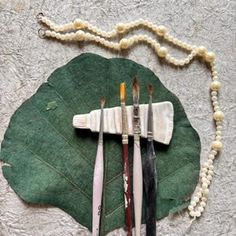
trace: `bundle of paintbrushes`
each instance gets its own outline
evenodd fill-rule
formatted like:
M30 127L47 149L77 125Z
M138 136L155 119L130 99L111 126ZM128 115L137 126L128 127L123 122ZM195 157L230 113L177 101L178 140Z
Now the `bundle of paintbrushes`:
M128 131L128 120L126 106L126 86L124 82L120 84L121 121L122 125L122 152L123 170L124 192L124 197L125 219L127 235L132 236L132 205L134 205L135 236L141 236L141 230L142 202L143 200L143 185L144 189L146 202L146 210L145 214L146 220L146 236L156 236L156 196L157 182L155 154L153 140L153 122L152 99L153 88L150 84L148 88L149 96L149 100L147 116L147 157L142 166L142 162L140 144L140 136L141 132L140 125L140 111L139 106L140 88L137 79L134 79L132 88L133 102L133 114L132 112L133 125L133 198L132 196L130 170L129 166ZM103 156L103 125L104 119L103 111L105 100L101 100L100 124L98 145L94 171L93 194L93 236L99 236L100 218L100 214L102 199L104 163Z

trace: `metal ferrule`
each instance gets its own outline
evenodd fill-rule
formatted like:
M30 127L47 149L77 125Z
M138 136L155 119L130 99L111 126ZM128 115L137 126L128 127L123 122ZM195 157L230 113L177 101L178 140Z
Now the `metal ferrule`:
M151 94L149 99L148 114L148 122L147 137L150 142L151 141L153 140L153 118L152 103L152 97Z
M140 122L139 106L139 102L138 97L134 97L133 102L134 103L133 106L133 127L134 139L141 138L139 137L141 133Z
M100 122L100 126L99 135L98 144L101 144L102 146L103 142L103 137L104 123L104 112L103 107L101 107Z
M128 125L127 114L126 107L124 102L121 103L122 120L122 139L126 139L126 135L127 137L127 141L128 139Z

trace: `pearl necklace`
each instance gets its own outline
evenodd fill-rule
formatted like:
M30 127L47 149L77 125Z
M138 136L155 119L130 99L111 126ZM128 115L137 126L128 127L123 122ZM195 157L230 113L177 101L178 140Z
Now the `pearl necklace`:
M39 36L43 38L48 37L55 38L62 41L86 41L95 42L107 48L118 51L125 50L138 43L144 43L152 47L158 56L166 60L170 64L182 67L189 64L195 57L201 57L210 67L212 81L210 85L211 93L211 99L214 112L213 113L213 119L216 128L215 137L211 145L210 153L209 153L207 161L201 166L199 182L188 206L189 214L194 220L202 214L205 208L209 192L209 188L214 172L213 162L217 155L221 150L223 146L221 141L222 137L222 124L224 117L224 115L220 108L218 98L218 92L221 86L218 77L215 55L213 52L209 52L204 46L199 46L191 45L172 36L164 26L158 26L146 20L141 19L130 23L120 23L111 31L103 31L87 22L77 18L74 22L72 22L62 25L57 25L42 14L41 12L37 17L38 21L47 26L50 30L39 29ZM177 59L170 54L166 48L162 46L154 39L146 35L135 35L129 38L123 38L124 34L136 28L140 28L141 27L146 28L167 41L189 52L189 55L183 59ZM113 42L108 40L118 36L122 37L119 42Z

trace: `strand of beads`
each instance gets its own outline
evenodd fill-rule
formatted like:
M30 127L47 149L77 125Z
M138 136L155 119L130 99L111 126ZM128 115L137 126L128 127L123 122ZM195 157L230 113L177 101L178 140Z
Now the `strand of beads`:
M214 168L213 163L217 155L221 150L223 146L221 141L222 129L222 124L224 117L224 115L220 108L218 98L218 94L221 84L218 79L217 71L215 61L215 54L212 52L208 52L206 48L202 46L197 47L197 46L188 44L176 38L169 34L167 29L163 26L157 26L150 22L144 20L140 20L125 24L121 23L117 24L114 30L106 32L101 30L85 21L78 19L72 22L62 25L58 25L51 21L46 17L41 14L38 17L39 21L48 26L52 30L46 30L40 31L43 37L49 37L64 41L90 41L98 43L107 48L119 51L128 49L135 44L144 43L152 47L158 56L166 60L167 62L176 66L184 66L190 63L193 58L197 56L202 58L207 63L209 63L211 69L212 81L210 85L211 93L211 98L214 112L213 117L216 127L216 131L215 138L211 145L211 150L207 160L202 166L200 172L200 179L194 195L191 198L190 204L188 207L190 216L194 219L201 216L206 206L209 192L209 188L214 172ZM186 58L182 59L178 59L172 56L165 47L161 46L158 41L146 35L135 35L129 38L121 38L119 42L114 42L107 40L116 36L121 36L134 28L138 28L139 27L145 27L151 30L159 36L161 36L167 41L185 50L190 52ZM76 32L67 32L72 30ZM85 32L84 30L87 30L91 32Z

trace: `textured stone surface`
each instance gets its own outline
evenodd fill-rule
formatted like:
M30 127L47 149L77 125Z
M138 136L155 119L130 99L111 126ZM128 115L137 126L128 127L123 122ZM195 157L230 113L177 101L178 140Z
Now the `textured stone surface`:
M197 45L203 45L217 53L218 72L223 85L220 96L220 102L226 117L224 125L224 150L220 156L215 162L215 175L210 189L209 200L204 215L192 225L190 232L186 231L190 221L185 212L157 222L158 235L208 235L212 236L221 235L235 235L236 229L236 177L235 152L236 105L236 82L235 78L236 70L236 47L235 14L236 8L234 0L214 1L199 1L191 0L173 1L169 0L149 1L138 0L134 1L79 1L19 0L0 0L0 44L0 140L2 140L11 116L24 100L30 97L55 69L82 52L94 52L109 57L125 55L115 55L108 51L95 45L75 45L63 44L50 40L43 40L38 38L37 31L39 27L35 19L36 14L41 11L59 23L70 21L77 17L87 20L105 30L110 29L115 23L135 20L140 17L148 19L158 24L164 24L176 37ZM184 106L190 120L200 135L202 144L202 153L201 160L204 161L209 151L209 146L213 138L214 131L211 118L212 114L209 97L210 74L205 65L195 60L187 69L175 69L159 61L151 49L145 46L137 46L124 56L148 67L155 72L166 86L179 97ZM30 206L22 202L7 184L0 171L0 236L59 235L89 235L91 234L65 213L58 209L51 207ZM123 230L116 230L109 235L125 235ZM184 54L172 48L173 54L180 56Z

